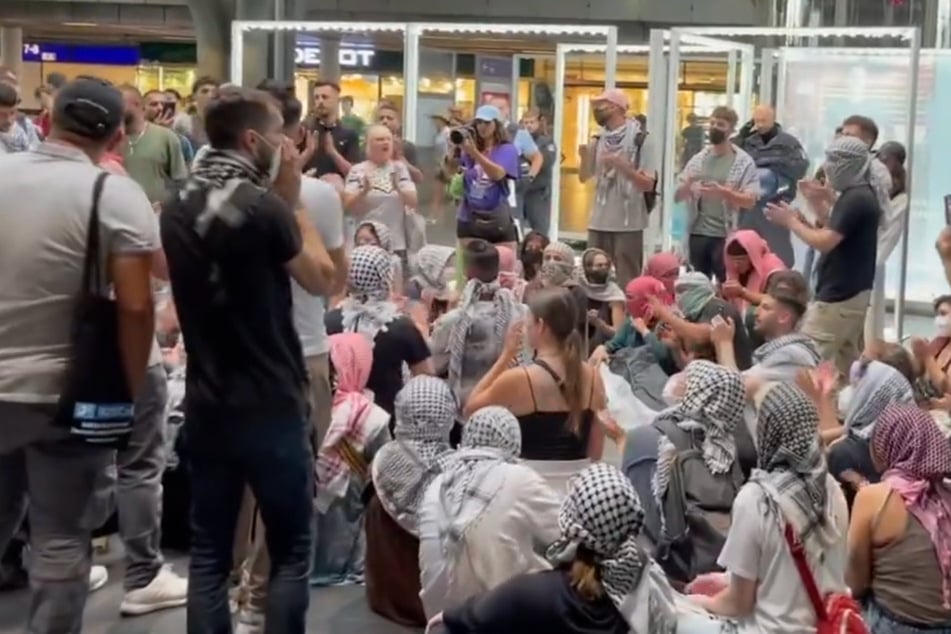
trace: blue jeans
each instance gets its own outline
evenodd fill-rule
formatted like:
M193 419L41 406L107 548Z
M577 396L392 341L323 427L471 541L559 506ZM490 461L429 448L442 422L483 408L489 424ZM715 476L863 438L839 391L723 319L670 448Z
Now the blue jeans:
M266 611L266 631L270 634L304 634L309 600L308 578L311 560L313 504L313 456L310 439L310 422L301 418L249 421L191 417L185 424L185 441L192 488L191 543L187 613L188 634L230 634L232 629L227 586L232 566L234 535L245 486L249 486L257 501L264 524L271 565Z

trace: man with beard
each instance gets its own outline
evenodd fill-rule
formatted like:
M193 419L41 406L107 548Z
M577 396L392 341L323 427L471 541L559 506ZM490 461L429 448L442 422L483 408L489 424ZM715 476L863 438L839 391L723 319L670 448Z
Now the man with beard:
M688 202L690 207L688 251L690 264L696 270L720 282L725 281L724 252L725 237L736 227L736 213L752 208L759 196L759 188L755 165L751 156L730 141L738 120L736 112L727 106L716 107L710 117L708 134L710 145L692 157L680 175L675 200Z
M180 141L178 135L167 128L150 123L147 118L143 98L137 87L126 85L121 88L125 103L125 138L121 147L122 163L129 176L141 186L152 203L161 203L166 197L171 187L185 180L188 174Z
M310 162L305 166L305 170L318 178L330 174L335 174L345 179L354 164L360 161L360 141L357 132L341 124L339 114L340 86L332 82L321 81L315 84L314 93L314 109L313 132L315 139L316 149Z
M734 142L752 157L758 169L761 192L761 198L753 209L740 213L738 220L739 228L752 229L767 241L771 251L780 257L786 266L791 268L794 263L794 254L789 232L767 220L762 209L768 199L777 197L781 189L785 192L778 197L788 202L795 198L797 182L805 176L810 164L800 142L776 123L774 110L769 105L760 105L755 108L752 119L741 129Z
M523 216L532 230L547 236L550 232L551 210L551 198L554 167L559 164L557 147L548 133L540 112L536 107L525 112L522 118L523 129L531 135L542 156L541 168L536 175L525 183L521 203L523 207Z

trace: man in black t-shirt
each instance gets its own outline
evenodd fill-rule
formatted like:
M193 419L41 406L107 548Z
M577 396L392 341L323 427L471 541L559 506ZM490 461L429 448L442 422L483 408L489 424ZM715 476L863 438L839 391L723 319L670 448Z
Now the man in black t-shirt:
M820 227L809 224L787 204L770 205L766 211L771 220L787 227L808 245L822 254L817 266L815 299L806 315L801 331L815 341L824 360L834 360L840 373L847 377L851 364L861 353L860 341L875 275L878 229L882 210L871 181L870 163L872 159L867 145L857 138L843 136L835 139L826 151L826 161L823 167L828 184L838 196L827 218L818 218Z
M357 132L341 124L339 117L340 86L331 82L316 82L314 92L314 106L313 133L315 137L315 151L304 170L318 178L330 174L336 174L345 179L353 165L360 161L360 140Z
M307 574L312 534L313 457L306 401L307 376L299 339L293 323L290 277L311 294L325 294L332 289L334 268L320 237L299 204L301 161L292 142L284 137L281 110L269 94L234 87L221 91L205 112L205 126L211 147L194 163L192 176L181 193L163 203L161 230L175 302L187 352L185 408L188 464L192 489L192 543L187 621L189 633L231 631L226 586L237 519L246 483L258 502L269 539L272 571L267 630L304 632L309 596Z

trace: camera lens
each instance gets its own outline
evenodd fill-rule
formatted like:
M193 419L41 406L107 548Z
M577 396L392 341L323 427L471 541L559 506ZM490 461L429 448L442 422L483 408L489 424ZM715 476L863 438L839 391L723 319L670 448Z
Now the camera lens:
M449 134L450 141L454 144L459 145L463 143L465 139L465 136L461 130L457 129L452 129Z

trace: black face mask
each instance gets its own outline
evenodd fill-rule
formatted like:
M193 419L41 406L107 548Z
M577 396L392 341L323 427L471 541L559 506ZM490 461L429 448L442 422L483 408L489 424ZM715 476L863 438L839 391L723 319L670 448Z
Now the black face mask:
M600 110L595 110L593 115L596 122L599 126L605 126L608 121L610 117L608 113Z
M718 128L711 128L708 133L708 137L712 145L718 145L722 143L726 140L726 132Z
M593 284L604 284L608 281L609 272L605 270L596 270L586 271L586 276L589 282Z

